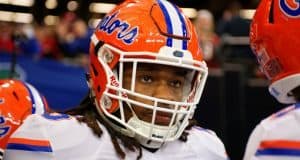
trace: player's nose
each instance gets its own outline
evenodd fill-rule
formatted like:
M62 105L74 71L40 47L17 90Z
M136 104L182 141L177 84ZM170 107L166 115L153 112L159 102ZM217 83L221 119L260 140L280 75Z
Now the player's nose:
M155 92L154 90L153 97L155 97L161 99L172 101L175 101L176 99L174 93L173 93L171 88L167 85L167 82L160 82L156 87ZM161 103L159 104L166 107L167 107L167 104Z

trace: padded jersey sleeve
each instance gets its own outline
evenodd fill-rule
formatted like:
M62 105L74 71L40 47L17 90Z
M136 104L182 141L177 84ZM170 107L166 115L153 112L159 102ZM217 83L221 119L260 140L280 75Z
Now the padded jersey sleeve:
M255 154L260 144L260 142L262 138L265 131L262 125L263 124L258 124L260 125L257 125L251 134L248 140L245 151L244 158L242 159L246 160L250 160L255 158Z
M8 142L7 147L7 148L4 155L4 159L9 160L17 160L21 158L23 160L31 160L35 159L42 160L54 160L53 150L51 144L50 139L47 133L47 129L49 126L41 115L34 114L29 116L28 116L21 126L13 133Z
M61 155L67 156L73 152L66 153L65 150L69 150L73 151L70 148L78 148L77 145L80 146L80 144L86 140L79 136L86 135L85 133L89 133L89 129L86 129L86 125L80 125L75 118L65 114L53 113L47 114L42 115L34 114L27 117L23 123L13 134L8 141L7 148L4 154L4 158L7 160L19 160L21 156L23 160L32 160L36 159L41 160L48 160L67 159ZM75 152L78 153L78 151L74 149L74 153Z
M194 152L198 153L199 157L199 159L216 160L227 160L229 159L227 155L225 147L223 143L215 133L216 132L196 126L191 129L190 134L188 138L190 145L194 147L193 148Z
M22 160L90 160L94 160L99 157L99 153L107 148L108 142L111 146L111 143L109 135L105 134L100 138L94 135L92 131L85 123L81 123L76 120L76 118L68 115L55 113L50 114L36 115L29 116L17 131L14 133L9 141L8 147L4 155L6 160L20 160L20 156ZM114 150L111 151L115 154Z
M280 111L263 120L254 130L249 138L244 157L244 160L273 160L278 159L282 160L299 159L300 155L300 137L299 139L300 131L300 125L299 127L300 119L300 108L294 106L287 107Z

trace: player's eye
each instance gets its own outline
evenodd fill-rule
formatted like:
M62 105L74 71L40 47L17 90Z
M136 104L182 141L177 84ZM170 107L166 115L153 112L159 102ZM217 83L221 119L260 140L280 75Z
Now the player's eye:
M153 79L152 77L147 75L144 75L140 77L141 82L146 83L150 83L154 80Z
M182 81L178 80L174 80L170 82L170 84L172 87L179 88L182 86Z

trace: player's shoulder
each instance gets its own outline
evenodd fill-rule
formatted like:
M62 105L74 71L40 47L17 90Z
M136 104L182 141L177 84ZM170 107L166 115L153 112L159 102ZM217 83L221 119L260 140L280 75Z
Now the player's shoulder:
M110 144L109 138L106 132L104 132L104 138L102 135L101 142L98 137L94 135L92 131L85 123L81 123L77 121L76 117L64 114L56 113L50 113L52 114L37 115L33 115L29 116L19 128L14 133L9 140L7 148L9 151L7 156L12 156L16 153L23 152L21 153L25 155L29 154L33 152L37 152L51 154L55 153L55 157L59 159L66 159L71 158L64 152L68 152L68 154L73 156L80 157L86 156L87 153L91 155L96 153L98 148L103 148L104 145ZM86 146L92 147L88 149ZM101 129L104 128L100 125ZM80 153L83 151L84 153Z
M49 123L63 121L74 120L75 118L76 117L67 114L61 113L53 112L51 113L37 114L33 114L29 116L25 119L25 123L27 121L34 121L39 120L40 123Z
M51 139L56 136L60 136L59 134L63 130L64 130L67 125L65 124L61 124L60 121L54 122L55 121L61 118L61 119L65 119L68 121L72 120L71 116L70 116L63 114L56 113L53 113L49 114L45 114L41 115L35 114L30 115L24 120L22 125L13 133L8 142L7 146L7 150L16 150L16 151L20 150L38 152L42 152L51 153L52 151L52 145L51 147L52 142Z
M78 125L75 118L71 116L66 114L56 113L46 113L41 115L37 114L33 114L28 116L23 122L21 126L16 130L12 136L13 137L23 137L37 139L42 139L46 138L45 135L53 135L61 133L63 131L67 131L71 129L69 128L73 128Z
M300 103L297 103L286 107L275 113L270 116L269 119L278 119L282 117L290 116L294 116L300 113L297 112L300 112Z
M203 139L209 140L207 141L212 141L219 140L219 139L215 132L209 129L204 128L199 126L193 126L189 132L192 135L196 138L201 138L206 137Z
M46 128L53 127L57 128L60 126L66 125L75 124L76 120L76 118L72 116L66 114L58 113L45 113L45 114L38 115L40 114L33 114L28 116L24 121L22 125L21 125L23 129L31 129Z
M296 118L300 116L300 103L298 103L286 107L273 114L261 121L260 125L262 125L265 129L269 129L278 126L278 124L286 123L290 123L292 121L298 121L299 118Z
M298 139L300 132L299 126L300 118L300 104L294 104L289 106L288 106L273 114L261 121L255 128L252 132L250 137L248 141L247 147L244 158L245 160L255 156L269 156L274 159L276 159L276 156L280 156L281 158L287 156L287 157L294 153L295 149L295 146L299 145ZM275 147L276 151L273 151Z
M188 143L190 143L191 146L194 146L199 149L200 145L202 148L202 150L206 150L208 152L205 152L216 156L220 158L221 159L227 159L227 156L225 147L223 143L220 138L219 138L215 132L209 129L206 129L199 126L193 126L189 132Z

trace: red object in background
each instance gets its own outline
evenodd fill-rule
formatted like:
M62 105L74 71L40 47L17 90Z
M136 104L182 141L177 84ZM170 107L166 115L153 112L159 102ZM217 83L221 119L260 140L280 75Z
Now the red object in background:
M1 52L4 53L13 53L14 51L14 44L12 38L8 35L1 35L0 38L0 54Z
M59 59L62 58L62 54L61 56L60 51L58 47L58 43L56 39L54 38L56 37L48 37L44 39L41 42L41 46L42 52L41 50L42 54L41 52L42 55L40 56L45 57L50 57L55 59Z

